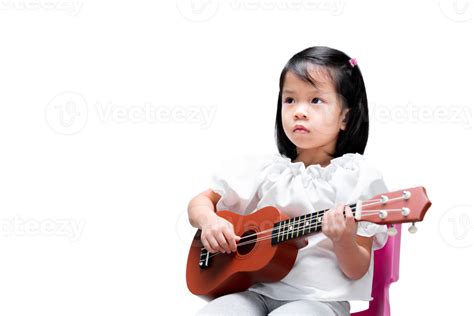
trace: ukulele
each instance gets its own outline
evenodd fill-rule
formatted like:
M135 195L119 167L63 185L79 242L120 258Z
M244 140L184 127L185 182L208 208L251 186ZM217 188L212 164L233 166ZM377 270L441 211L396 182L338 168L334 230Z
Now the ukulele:
M192 241L187 260L186 279L188 288L193 294L206 296L213 298L227 294L245 290L255 283L262 282L275 282L280 280L288 274L296 259L298 250L308 244L305 236L319 232L322 228L322 218L327 209L291 218L273 206L267 206L247 215L240 215L227 210L215 212L216 214L232 223L234 228L235 234L242 237L237 244L237 251L229 254L223 253L211 253L204 248L201 242L201 230L197 231ZM412 226L408 229L412 233L416 232L415 222L422 221L426 212L431 205L424 187L414 187L408 189L385 193L377 195L366 201L359 201L349 205L356 221L366 221L378 224L391 224L388 232L391 236L396 233L393 224L399 223L412 222Z

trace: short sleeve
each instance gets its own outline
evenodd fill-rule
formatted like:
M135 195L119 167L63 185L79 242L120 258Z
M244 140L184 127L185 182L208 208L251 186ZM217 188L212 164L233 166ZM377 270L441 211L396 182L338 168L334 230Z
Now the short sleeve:
M220 195L221 197L216 206L217 211L225 210L229 210L243 215L248 214L255 210L259 201L258 190L263 180L261 173L263 165L267 161L269 156L242 156L224 159L214 173L212 173L209 188Z
M385 244L388 238L388 230L386 225L380 225L364 221L360 221L362 222L358 222L358 226L356 234L360 236L369 237L374 237L372 247L373 251L382 248Z
M355 188L352 195L352 199L355 203L358 200L368 200L375 195L381 194L389 191L383 178L381 171L368 163L366 159L360 163L359 169L359 177ZM358 222L358 226L356 234L365 237L374 237L373 242L372 249L375 250L382 248L385 244L388 238L388 231L387 226L364 221Z

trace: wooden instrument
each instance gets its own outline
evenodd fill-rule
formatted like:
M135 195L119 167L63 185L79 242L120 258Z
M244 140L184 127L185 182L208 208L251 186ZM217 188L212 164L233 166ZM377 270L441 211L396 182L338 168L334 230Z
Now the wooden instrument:
M236 235L241 236L240 240L237 244L237 251L229 254L208 252L201 243L201 230L197 231L190 248L187 263L186 277L188 289L194 294L208 296L213 298L226 294L245 290L253 284L260 282L275 282L280 280L288 274L296 260L298 249L307 244L304 236L319 232L322 228L322 217L327 209L291 218L274 207L269 206L260 209L248 215L243 216L227 210L215 213L233 224ZM416 187L377 195L366 201L361 201L348 205L352 210L356 221L366 221L378 224L391 224L412 222L409 232L416 232L415 222L422 221L426 212L431 205L424 187ZM395 233L393 228L389 228L389 234Z

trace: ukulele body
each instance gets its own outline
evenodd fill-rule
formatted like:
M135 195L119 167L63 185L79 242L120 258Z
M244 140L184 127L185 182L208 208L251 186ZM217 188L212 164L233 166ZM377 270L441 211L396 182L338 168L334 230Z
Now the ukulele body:
M227 294L245 290L255 283L260 282L277 282L286 276L293 266L297 256L298 249L307 245L306 239L295 239L283 243L272 245L271 233L275 223L290 218L275 207L268 206L248 215L240 215L230 211L220 211L215 214L233 223L235 234L242 237L239 243L253 241L246 245L237 246L237 251L229 254L217 253L211 257L209 267L202 269L199 265L202 245L200 236L201 230L197 231L189 251L186 273L187 286L193 294L206 296L213 298Z

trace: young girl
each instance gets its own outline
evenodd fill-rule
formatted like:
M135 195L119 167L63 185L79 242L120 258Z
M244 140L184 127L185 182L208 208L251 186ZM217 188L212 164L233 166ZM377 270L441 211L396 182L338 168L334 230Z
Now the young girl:
M388 191L380 172L368 163L363 154L367 143L369 123L366 92L362 75L355 59L338 50L326 47L310 47L296 54L287 62L280 76L278 101L276 115L276 140L279 153L249 162L242 174L232 174L233 168L227 168L228 175L220 174L214 175L211 188L192 199L187 207L191 225L202 230L201 239L205 248L211 252L235 252L240 237L235 235L232 224L215 214L216 210L229 210L245 215L270 204L292 217L329 208L323 217L322 232L308 236L308 246L299 250L295 264L287 276L278 282L253 284L247 291L225 295L211 301L200 311L200 315L350 315L350 300L371 300L373 261L373 251L384 246L387 238L387 226L364 222L355 222L350 209L347 205Z

